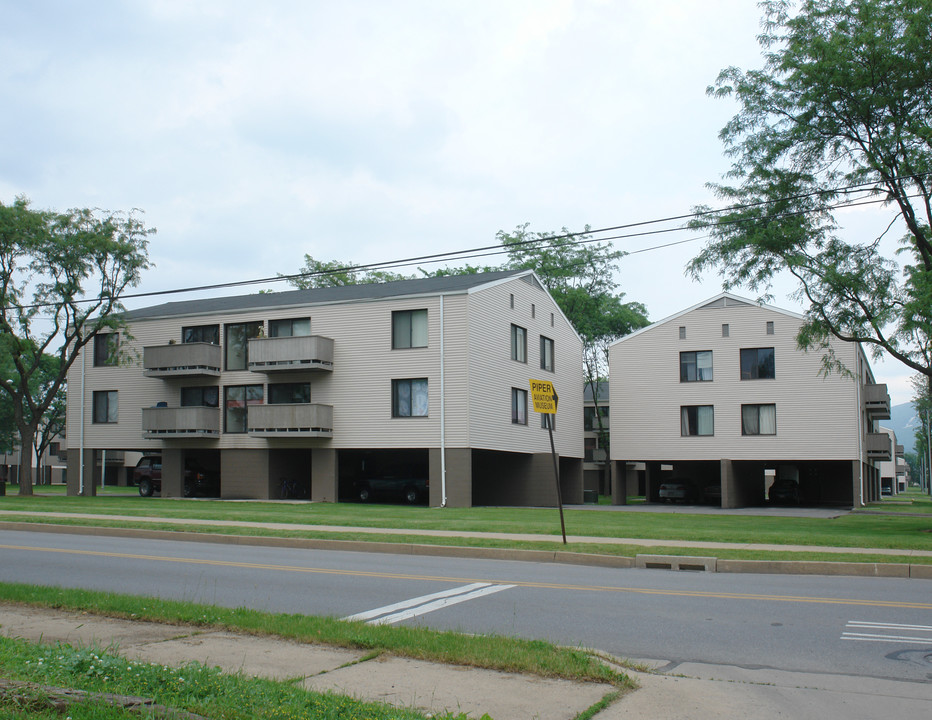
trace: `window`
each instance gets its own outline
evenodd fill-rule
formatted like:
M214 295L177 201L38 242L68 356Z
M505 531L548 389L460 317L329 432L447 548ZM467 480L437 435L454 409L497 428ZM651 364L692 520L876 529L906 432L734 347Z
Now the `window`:
M532 302L531 307L531 317L532 319L536 317L536 306Z
M742 435L746 436L763 435L776 435L776 413L774 404L764 404L758 405L741 405Z
M729 324L722 324L722 337L729 337L730 331L730 329Z
M195 387L185 387L181 389L181 407L218 407L219 399L219 388L215 386L197 386Z
M774 335L775 330L773 321L767 321L766 324L766 334L769 335Z
M429 400L428 391L428 381L426 378L392 380L392 417L428 417Z
M101 333L94 336L94 367L110 366L114 366L118 364L118 359L119 333Z
M599 423L596 416L596 408L592 406L584 407L584 431L599 431ZM603 429L608 427L609 408L601 404L598 408L598 414L603 420L602 425Z
M310 336L310 318L297 318L291 319L273 320L269 321L269 337Z
M712 351L698 351L694 352L680 352L680 382L712 381L713 377Z
M247 432L248 406L263 404L263 385L247 385L225 387L225 433L243 433Z
M514 309L514 294L510 294L510 308L513 309Z
M556 429L555 414L543 413L541 415L541 428L546 429L551 428L555 430Z
M268 404L305 404L310 403L311 393L310 383L277 383L268 385Z
M237 324L229 324L225 326L225 338L226 370L246 370L248 361L248 339L257 338L262 327L261 321Z
M714 433L714 415L713 406L709 405L701 406L681 406L681 436L712 436Z
M760 379L775 379L775 367L774 348L769 348L761 348L741 349L740 354L741 380Z
M401 349L427 347L428 343L427 309L396 311L392 313L392 349Z
M553 372L554 370L554 341L551 339L544 336L540 336L540 365L541 369Z
M206 325L202 326L182 327L182 343L191 343L200 342L214 344L219 344L219 325Z
M527 363L527 332L525 328L515 325L511 325L511 359L520 362Z
M680 326L679 329L679 339L686 339L686 327L684 326Z
M93 391L93 423L118 423L118 391Z
M512 423L515 424L527 425L527 391L516 388L512 388L511 393L511 401Z
M550 316L550 323L551 327L554 327L555 323L555 317L554 313L551 313Z

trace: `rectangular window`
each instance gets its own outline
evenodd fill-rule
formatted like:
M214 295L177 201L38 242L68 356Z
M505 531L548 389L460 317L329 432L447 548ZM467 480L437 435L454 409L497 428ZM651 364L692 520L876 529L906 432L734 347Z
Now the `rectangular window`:
M514 294L510 294L510 308L513 309L514 309Z
M268 386L268 404L306 404L310 403L311 393L310 383L270 383Z
M680 382L687 382L712 381L713 374L712 351L697 351L693 352L680 352Z
M555 430L556 429L555 414L541 414L541 429L547 429L551 427Z
M118 391L93 391L93 423L118 423Z
M225 433L247 433L248 406L263 404L263 385L247 385L245 386L230 386L225 388L225 399L224 403L225 413Z
M101 333L94 336L94 367L115 366L118 364L119 333Z
M193 343L197 342L215 344L219 344L219 325L205 325L201 326L182 327L182 343Z
M599 423L596 416L596 408L592 406L586 406L584 409L584 430L588 432L599 430ZM608 424L609 408L601 404L598 408L598 415L603 418L602 427L607 428Z
M527 332L525 328L515 325L511 325L511 359L520 362L527 363Z
M775 366L774 347L762 348L740 349L741 380L762 379L775 379Z
M512 424L516 424L527 425L527 391L516 388L512 388L511 393Z
M429 408L428 381L425 377L415 379L408 379L392 380L392 417L427 417Z
M551 327L554 327L555 323L555 317L554 313L551 313L550 316L550 323Z
M700 406L681 406L681 436L712 436L714 433L714 413L713 406L709 405L704 405Z
M261 321L236 324L229 324L225 326L225 340L226 370L246 370L248 362L248 340L259 336L262 325Z
M531 307L531 315L532 319L536 317L536 306L532 302Z
M775 330L774 327L774 322L772 321L767 321L766 324L766 334L770 335L774 335Z
M401 349L427 347L428 341L427 309L395 311L392 314L392 349Z
M269 320L269 337L310 336L310 318L296 318L292 319Z
M684 326L680 326L679 329L679 339L686 339L686 327Z
M185 387L181 389L181 407L218 407L219 401L219 388L216 386L197 386L195 387Z
M776 435L776 413L774 404L766 404L758 405L741 405L742 435L748 436L761 435Z
M541 369L553 372L554 370L554 341L551 339L544 336L540 336L540 365Z
M722 337L729 337L730 331L730 329L729 324L722 324Z

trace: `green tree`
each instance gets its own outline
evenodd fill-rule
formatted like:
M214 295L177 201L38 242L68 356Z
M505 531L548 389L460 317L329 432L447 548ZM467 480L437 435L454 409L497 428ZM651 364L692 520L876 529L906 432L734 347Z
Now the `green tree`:
M102 330L122 327L120 296L127 287L137 285L141 271L148 267L147 250L148 238L155 230L146 228L134 213L115 213L79 208L64 213L33 210L22 196L11 205L0 204L0 357L0 366L12 365L13 373L0 375L0 395L9 400L21 448L19 479L21 495L32 494L32 452L36 435L63 388L67 373L83 348ZM57 369L49 366L48 355L58 360Z
M295 275L278 275L286 278L288 283L299 289L305 289L335 287L358 284L384 282L407 279L411 277L387 271L358 269L352 264L336 260L330 261L322 261L314 259L311 255L305 254L305 262L303 268Z
M695 276L717 267L727 287L745 286L766 292L777 273L787 272L798 281L798 297L809 306L797 341L803 349L823 349L826 370L843 368L827 349L829 339L862 343L878 354L886 352L919 373L932 378L932 82L932 0L806 0L798 5L783 0L763 2L763 69L743 71L733 67L723 70L708 94L737 100L740 110L719 134L733 164L723 183L710 186L730 207L719 214L701 206L691 227L709 230L712 239L687 268ZM882 201L890 211L890 227L905 227L898 261L880 252L882 236L861 244L843 240L834 214L845 201Z

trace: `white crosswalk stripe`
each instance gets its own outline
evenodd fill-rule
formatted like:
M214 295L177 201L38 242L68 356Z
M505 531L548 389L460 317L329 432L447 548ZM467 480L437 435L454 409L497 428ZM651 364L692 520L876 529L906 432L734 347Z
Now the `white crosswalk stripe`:
M865 621L849 621L846 626L846 631L842 633L841 639L845 640L925 644L932 644L932 626L924 625L873 622ZM898 633L910 633L910 635L903 635Z
M514 585L494 585L487 583L475 583L403 601L346 617L342 619L351 621L364 620L371 624L393 624L409 618L421 615L446 607L471 600L515 587Z

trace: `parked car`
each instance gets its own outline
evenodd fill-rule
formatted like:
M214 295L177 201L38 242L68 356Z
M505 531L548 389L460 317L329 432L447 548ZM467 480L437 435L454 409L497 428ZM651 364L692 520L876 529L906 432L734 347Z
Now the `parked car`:
M186 459L185 465L183 491L184 497L192 497L200 495L211 496L219 495L219 477L208 472L195 461L191 459ZM148 455L141 458L137 463L133 472L133 482L137 485L140 496L150 497L156 492L161 493L162 465L162 459L160 455Z
M798 505L800 500L798 483L791 478L779 478L774 481L769 490L769 502L775 504L793 504Z
M421 468L414 466L399 465L390 467L371 476L362 478L356 481L355 486L356 495L361 502L368 502L377 499L402 501L409 504L415 504L428 501L429 482L426 468Z
M659 490L659 497L661 501L679 501L685 503L694 503L697 498L697 493L696 488L691 480L679 479L674 479L661 483Z

